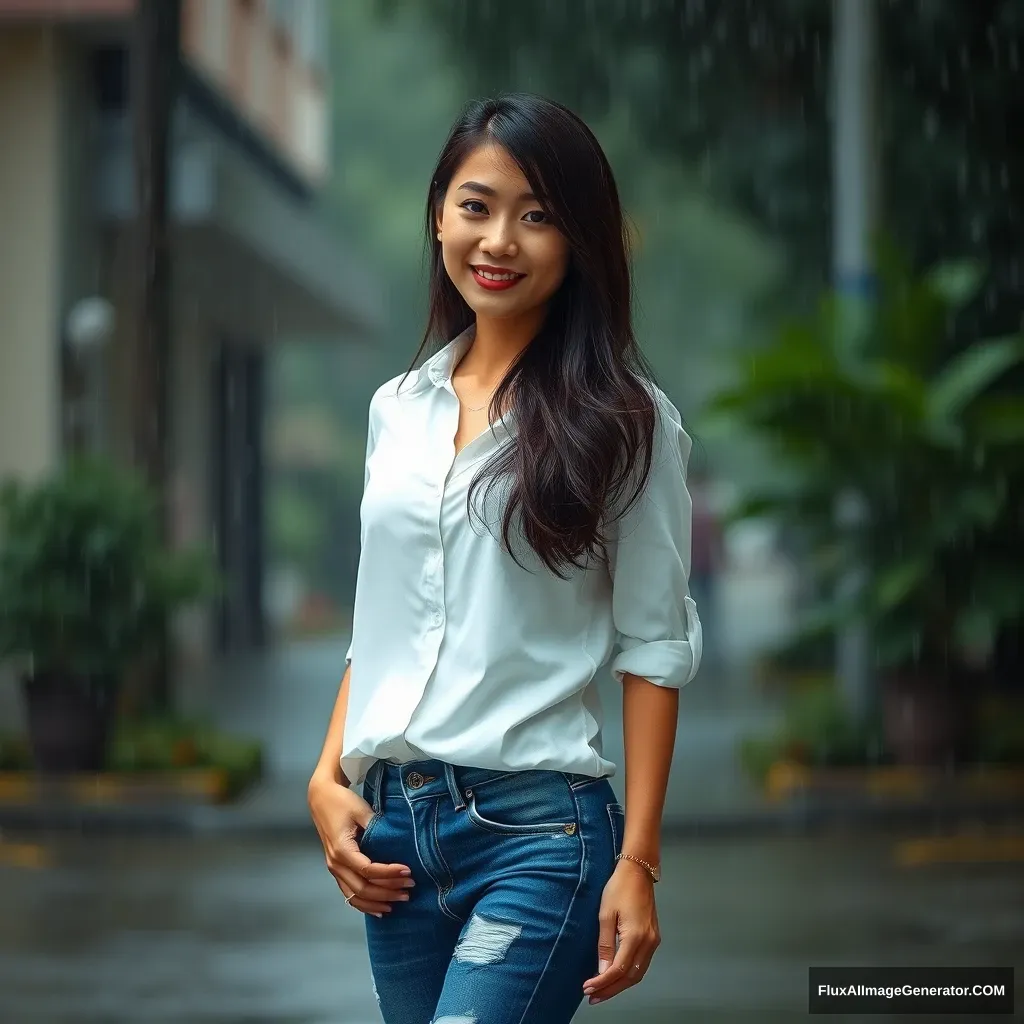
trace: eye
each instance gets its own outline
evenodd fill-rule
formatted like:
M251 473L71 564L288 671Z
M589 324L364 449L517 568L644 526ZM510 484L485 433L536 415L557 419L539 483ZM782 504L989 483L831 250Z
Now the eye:
M542 223L550 219L543 210L533 210L526 214L524 219L528 219L530 223Z
M487 211L486 206L479 200L472 199L460 204L460 207L467 210L467 212L478 214L485 214Z

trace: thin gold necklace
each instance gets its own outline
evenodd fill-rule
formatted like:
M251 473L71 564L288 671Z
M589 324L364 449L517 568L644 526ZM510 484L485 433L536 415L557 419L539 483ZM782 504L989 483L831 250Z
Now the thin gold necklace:
M469 406L456 392L456 395L463 407L469 411L481 411L485 408L488 407L493 397L496 387L491 389L488 399L483 405L477 407Z

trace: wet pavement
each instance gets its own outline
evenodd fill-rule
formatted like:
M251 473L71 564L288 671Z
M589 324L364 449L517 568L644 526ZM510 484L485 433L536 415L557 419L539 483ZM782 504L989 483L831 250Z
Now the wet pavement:
M122 839L67 840L42 846L39 857L0 863L0 1021L9 1024L358 1024L377 1022L359 914L344 905L314 840ZM827 836L677 842L665 851L665 880L658 888L663 943L646 982L600 1007L583 1006L575 1019L664 1024L675 1022L791 1021L805 1017L808 965L1021 965L1024 960L1024 876L1016 864L900 866L894 856L896 836Z

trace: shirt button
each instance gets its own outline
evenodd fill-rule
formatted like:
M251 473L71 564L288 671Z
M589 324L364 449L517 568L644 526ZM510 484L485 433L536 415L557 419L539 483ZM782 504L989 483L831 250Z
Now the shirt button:
M433 611L432 618L432 622L434 626L440 626L443 621L443 613L440 609Z

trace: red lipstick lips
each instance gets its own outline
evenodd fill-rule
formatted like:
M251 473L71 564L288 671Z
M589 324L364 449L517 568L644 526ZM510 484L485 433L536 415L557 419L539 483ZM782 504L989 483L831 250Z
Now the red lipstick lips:
M516 285L525 275L503 268L481 265L472 265L474 280L483 288L494 291L506 290ZM495 276L493 278L483 277L484 272ZM504 275L515 275L510 277Z

